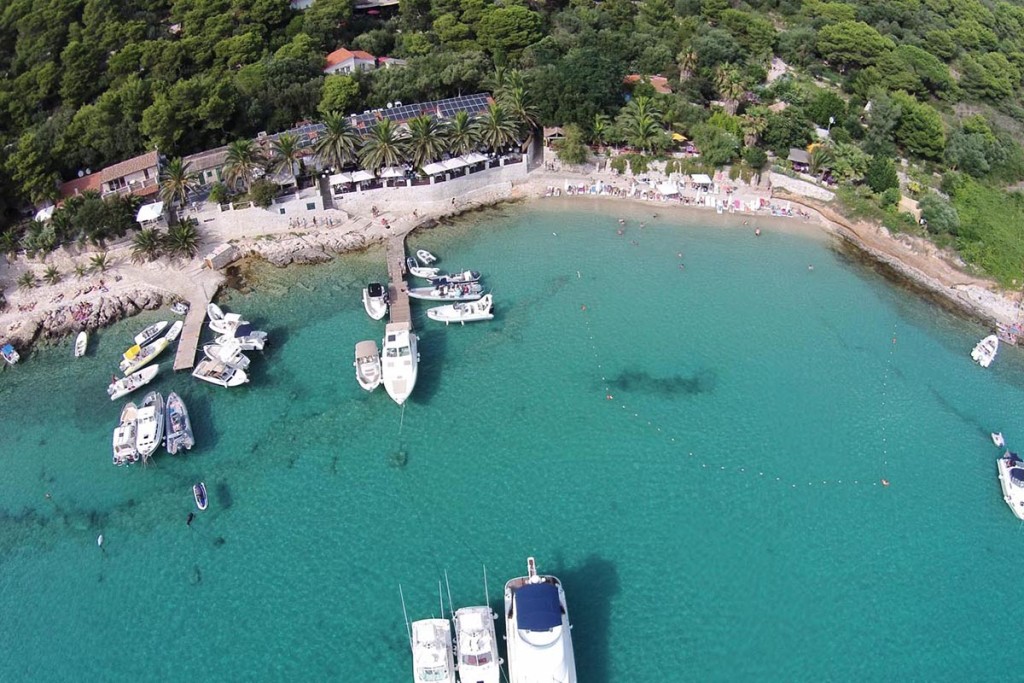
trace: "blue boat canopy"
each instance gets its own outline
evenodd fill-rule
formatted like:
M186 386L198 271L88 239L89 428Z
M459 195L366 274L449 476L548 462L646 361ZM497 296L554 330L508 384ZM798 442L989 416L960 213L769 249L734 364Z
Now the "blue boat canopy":
M1011 481L1015 484L1019 486L1024 486L1024 469L1017 467L1015 467L1010 469L1009 473Z
M531 631L548 631L562 624L562 614L557 587L551 583L525 584L515 592L515 601L518 612L518 624L519 628Z
M250 323L245 325L239 325L235 330L234 334L235 338L241 338L249 336L253 332L253 327Z

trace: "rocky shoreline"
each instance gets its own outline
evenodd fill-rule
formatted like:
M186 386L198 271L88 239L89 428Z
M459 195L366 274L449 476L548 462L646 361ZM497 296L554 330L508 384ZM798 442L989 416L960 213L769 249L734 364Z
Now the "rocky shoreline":
M101 298L95 301L75 302L29 316L8 328L7 339L19 349L26 349L39 340L53 341L79 332L108 326L124 318L133 316L144 310L156 310L165 304L165 298L161 293L146 289L138 289Z

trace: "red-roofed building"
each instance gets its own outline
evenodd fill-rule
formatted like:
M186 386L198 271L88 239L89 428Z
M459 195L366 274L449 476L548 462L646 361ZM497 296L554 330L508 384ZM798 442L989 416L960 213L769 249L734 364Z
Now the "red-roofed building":
M126 160L103 169L100 173L102 195L131 193L137 196L144 196L152 194L159 190L159 153L154 150L145 154Z
M90 191L100 192L101 188L101 173L92 173L61 184L59 190L62 198L65 199Z
M624 77L624 83L628 85L634 85L643 82L648 82L658 94L672 94L671 88L668 84L668 78L658 75L648 76L637 74L631 74Z
M326 64L323 70L325 74L347 74L359 71L367 71L375 69L377 64L375 57L366 52L357 50L353 51L341 48L327 55Z

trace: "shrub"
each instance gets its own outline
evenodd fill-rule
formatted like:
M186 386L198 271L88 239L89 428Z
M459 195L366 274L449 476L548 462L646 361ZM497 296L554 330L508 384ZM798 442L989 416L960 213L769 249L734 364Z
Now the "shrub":
M267 208L271 206L278 191L278 186L274 183L266 179L262 179L255 182L250 190L248 197L253 203L262 208Z
M921 199L919 203L922 218L927 222L927 230L933 234L946 234L957 235L960 228L960 219L956 208L937 195L930 193Z
M884 208L888 208L897 206L900 200L901 194L898 187L891 187L879 194L879 199L880 205Z

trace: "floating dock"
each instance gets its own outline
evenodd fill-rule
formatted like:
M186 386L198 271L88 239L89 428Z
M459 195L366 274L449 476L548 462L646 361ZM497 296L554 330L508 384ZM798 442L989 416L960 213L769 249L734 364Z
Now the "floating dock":
M389 281L388 285L390 318L390 323L409 323L412 330L408 286L405 279L406 269L405 243L404 236L392 236L386 242L386 257Z
M184 370L191 371L194 365L201 335L207 312L207 306L211 301L212 297L205 297L201 299L194 299L189 302L189 310L186 316L181 334L178 343L173 368L175 372Z

